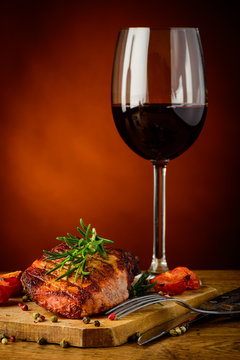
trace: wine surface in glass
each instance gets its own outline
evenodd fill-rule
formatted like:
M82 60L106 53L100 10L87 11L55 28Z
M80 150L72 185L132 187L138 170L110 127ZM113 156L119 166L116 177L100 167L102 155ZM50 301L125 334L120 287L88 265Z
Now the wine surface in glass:
M146 159L159 162L169 160L178 156L184 152L193 144L200 133L204 123L207 109L206 105L201 105L161 104L154 104L150 103L134 107L117 105L112 105L112 111L115 124L119 133L128 146L137 154Z

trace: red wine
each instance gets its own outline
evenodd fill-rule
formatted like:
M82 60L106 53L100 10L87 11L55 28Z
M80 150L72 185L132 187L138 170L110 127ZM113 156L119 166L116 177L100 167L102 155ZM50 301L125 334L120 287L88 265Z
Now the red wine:
M113 105L112 110L115 123L119 133L128 146L135 152L142 157L149 160L161 162L175 158L184 152L194 143L201 131L205 120L207 108L205 105L190 105L168 104L146 104L132 108L128 105L124 108L120 105Z

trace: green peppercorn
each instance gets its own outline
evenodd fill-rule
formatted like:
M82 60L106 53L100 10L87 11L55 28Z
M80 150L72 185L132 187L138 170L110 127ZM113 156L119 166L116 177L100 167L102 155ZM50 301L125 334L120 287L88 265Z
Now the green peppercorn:
M100 326L100 322L97 320L94 321L94 326L99 327Z
M26 294L22 296L22 300L23 302L27 302L30 301L29 295Z
M60 346L63 348L65 348L69 347L69 342L64 339L60 342Z
M55 314L54 316L52 316L51 320L53 323L58 322L58 318Z
M40 318L40 314L38 313L33 313L33 317L36 321L39 316Z
M45 345L47 342L45 338L41 337L39 339L38 337L37 343L40 345Z
M89 324L90 322L90 317L89 316L85 316L84 318L83 316L83 321L85 324Z
M1 333L0 336L0 341L4 338L6 337L4 333Z

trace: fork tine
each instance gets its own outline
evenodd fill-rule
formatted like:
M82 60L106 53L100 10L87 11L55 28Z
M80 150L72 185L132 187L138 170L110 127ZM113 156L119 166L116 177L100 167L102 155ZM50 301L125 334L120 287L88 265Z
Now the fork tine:
M129 310L132 312L143 306L151 305L152 301L159 302L162 300L162 297L158 295L148 295L140 297L131 299L130 299L118 305L111 309L106 312L107 315L113 312L115 313L115 315L119 317L120 314Z
M124 308L129 306L133 304L138 304L140 302L145 301L149 299L152 299L153 296L157 296L155 295L148 295L144 296L138 297L130 299L129 299L118 305L110 309L105 313L108 314L109 314L116 311L118 309ZM159 298L161 297L159 296L158 296Z
M115 312L115 314L117 317L119 319L135 311L147 306L155 304L160 302L159 299L150 299L150 300L143 302L137 304L137 305L125 308L120 311Z
M124 311L130 309L139 308L137 307L143 304L147 304L146 305L150 302L156 299L154 298L143 298L132 302L130 302L127 304L123 304L123 306L119 308L115 311L115 315L116 314L124 310ZM159 302L159 299L158 300Z
M118 305L112 308L107 311L106 312L107 315L113 312L115 313L116 310L123 308L126 306L128 306L128 304L133 303L135 303L137 299L138 298L131 298L133 299L129 299Z
M127 304L133 303L137 303L137 302L142 300L142 299L140 296L139 298L135 298L129 299L118 305L110 309L105 313L107 314L111 314L109 313L115 312L115 310L126 307L127 306L129 305Z

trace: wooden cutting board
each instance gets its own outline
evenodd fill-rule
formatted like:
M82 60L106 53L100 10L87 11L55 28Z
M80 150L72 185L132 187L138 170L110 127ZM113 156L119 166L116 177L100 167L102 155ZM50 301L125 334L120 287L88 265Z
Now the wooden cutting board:
M9 336L13 334L18 339L29 341L36 341L41 337L45 338L48 343L60 344L63 339L67 340L71 346L82 347L102 347L117 346L126 343L131 336L138 332L142 333L159 324L163 323L179 316L187 312L187 309L173 302L162 303L164 305L155 304L139 310L121 319L112 321L108 319L106 315L101 315L91 318L90 324L84 324L82 320L74 319L62 319L61 317L57 323L52 323L51 318L53 314L43 309L33 302L27 302L29 310L24 311L17 305L21 299L10 299L8 304L0 305L0 332ZM217 296L217 290L208 286L203 286L198 290L190 291L186 291L178 297L186 301L191 305L197 307L202 303ZM34 323L33 313L38 312L46 317L44 322ZM100 327L95 327L93 323L95 319L100 321Z

